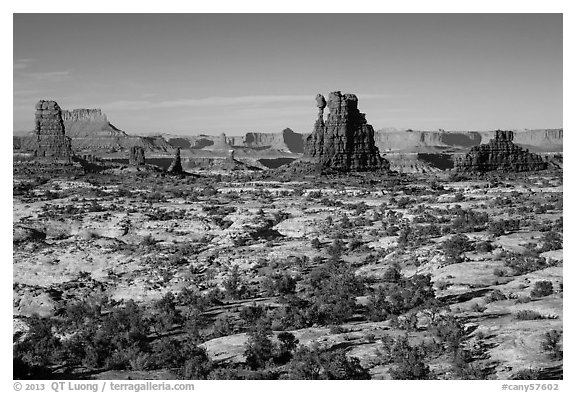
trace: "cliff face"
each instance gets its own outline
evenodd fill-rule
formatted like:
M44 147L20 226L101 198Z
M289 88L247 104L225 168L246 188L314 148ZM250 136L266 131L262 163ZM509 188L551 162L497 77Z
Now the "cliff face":
M475 146L464 156L458 157L455 163L456 170L461 171L467 171L484 172L489 171L516 172L541 170L545 169L549 166L540 156L520 147L513 143L514 135L513 131L506 131L496 130L494 138L489 143Z
M313 133L307 138L305 150L305 154L315 159L317 166L323 170L344 171L366 171L389 170L389 163L379 155L379 150L374 143L374 131L371 125L366 122L365 115L358 110L358 98L353 94L344 94L337 91L330 93L327 103L321 94L316 97L317 105L319 109L318 118L315 123ZM323 116L323 111L327 105L329 109L329 113L325 122Z
M251 132L247 133L242 137L234 137L233 142L234 146L239 146L258 149L271 149L294 153L304 153L304 140L303 135L295 132L288 128L279 133L263 133Z
M463 152L474 146L487 143L495 137L495 131L451 131L447 132L439 131L396 131L392 132L376 131L375 136L375 141L378 148L383 152L404 152L423 153L446 152ZM520 145L539 152L562 152L563 129L541 129L515 132L515 141Z

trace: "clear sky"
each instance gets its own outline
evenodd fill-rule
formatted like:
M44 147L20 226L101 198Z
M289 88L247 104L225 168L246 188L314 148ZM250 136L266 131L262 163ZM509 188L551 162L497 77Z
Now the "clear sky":
M33 129L34 105L39 99L55 99L64 109L101 108L115 126L129 133L217 134L223 132L235 136L249 131L278 132L287 126L298 132L311 132L317 112L314 95L336 90L358 94L360 108L375 129L387 127L422 129L471 130L539 128L562 128L562 14L159 14L14 14L14 131Z

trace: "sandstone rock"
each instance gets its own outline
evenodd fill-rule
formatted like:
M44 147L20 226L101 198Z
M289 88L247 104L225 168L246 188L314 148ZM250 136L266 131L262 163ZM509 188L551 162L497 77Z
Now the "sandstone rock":
M493 139L486 144L475 146L464 156L458 158L455 163L455 169L459 171L463 171L484 172L489 171L516 172L542 170L547 169L547 163L537 154L531 153L526 149L520 147L513 143L514 136L514 132L508 131L497 130Z
M179 174L184 172L182 167L181 162L180 148L177 148L174 159L173 160L167 171L168 173L175 174Z
M140 146L132 146L130 149L129 164L132 165L140 166L145 165L145 155L144 148Z
M31 139L32 147L35 157L52 162L71 163L73 154L72 152L70 139L65 134L65 129L60 108L55 101L50 101L40 100L36 105L34 138Z
M317 165L321 170L340 171L346 172L351 171L362 171L389 170L389 163L379 155L379 151L374 142L374 131L371 125L367 123L364 114L357 109L358 99L354 94L343 94L337 91L330 93L327 104L322 94L315 97L319 109L318 118L315 124L313 133L307 138L305 150L305 154L315 159ZM326 104L330 112L325 122L323 114Z

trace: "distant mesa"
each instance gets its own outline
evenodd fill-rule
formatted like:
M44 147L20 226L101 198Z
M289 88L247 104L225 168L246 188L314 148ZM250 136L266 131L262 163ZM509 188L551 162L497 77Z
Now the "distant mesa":
M514 131L508 131L496 130L494 138L487 143L472 147L466 155L457 159L455 163L455 170L460 171L485 172L490 171L513 172L534 171L547 169L548 165L538 154L534 154L523 148L513 143L514 135Z
M305 155L312 157L321 170L350 172L351 171L389 171L389 162L380 156L379 151L375 144L373 127L367 123L364 113L358 111L358 98L353 94L343 94L339 91L331 92L327 101L321 94L316 96L316 102L319 110L313 133L307 138L305 148ZM329 112L326 121L324 121L324 109L327 105Z
M36 104L35 119L35 125L34 136L31 140L31 149L35 157L41 159L54 162L65 163L71 163L73 155L70 138L66 136L64 124L62 118L62 111L58 104L54 101L48 100L41 100Z

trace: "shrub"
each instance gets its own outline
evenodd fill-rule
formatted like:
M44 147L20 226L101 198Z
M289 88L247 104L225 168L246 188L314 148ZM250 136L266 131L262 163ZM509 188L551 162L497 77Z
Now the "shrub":
M563 351L560 342L562 338L562 332L555 330L551 330L545 334L545 338L541 345L542 350L548 353L549 358L553 360L561 360L563 357Z
M543 244L540 250L542 252L546 252L546 251L562 249L563 247L563 238L561 234L553 230L547 231L543 239Z
M546 280L544 281L536 281L535 286L532 290L530 294L533 297L543 297L551 295L553 292L553 285L551 281Z
M242 298L246 291L246 287L242 278L240 274L238 265L234 265L231 271L228 276L223 283L226 294L229 298L237 300Z
M264 291L267 296L284 295L294 294L296 287L296 279L290 275L285 272L282 273L278 273L270 277L266 277L263 282L262 285Z
M288 375L289 379L304 380L319 380L323 379L338 380L357 380L370 379L370 375L367 370L362 367L357 358L348 358L342 349L334 351L325 351L314 348L310 349L301 345L296 351L293 358L288 365Z
M413 347L409 345L407 336L397 339L391 351L391 355L394 360L394 366L390 369L390 373L393 379L406 380L419 380L428 379L430 372L429 366L424 362L426 355L424 348L420 347Z
M491 252L493 249L493 247L491 243L487 241L481 241L476 243L475 248L477 252L485 252L483 253Z
M486 301L489 302L494 302L508 299L504 293L497 289L494 289L487 298Z
M449 263L457 263L462 261L461 254L472 249L471 243L466 235L461 234L457 234L449 238L442 243L442 248L444 252Z
M534 320L543 319L544 317L539 313L535 311L531 310L521 310L515 313L515 318L519 320Z
M505 257L505 266L512 268L514 275L520 275L528 273L542 269L549 266L544 258L540 257L522 255L509 253Z
M432 283L430 279L430 275L419 275L417 274L409 278L402 278L396 283L387 283L377 288L373 294L369 297L369 301L367 307L370 321L381 321L386 319L391 315L399 315L415 308L429 303L434 300L435 295Z
M363 289L363 285L359 278L355 276L353 268L345 262L338 260L330 260L324 264L319 266L311 271L307 280L306 293L308 299L311 299L312 303L307 313L309 319L315 322L323 324L338 324L351 317L355 309L356 303L356 296L361 293Z
M508 273L507 269L502 268L498 267L494 269L493 274L498 277L505 277Z

